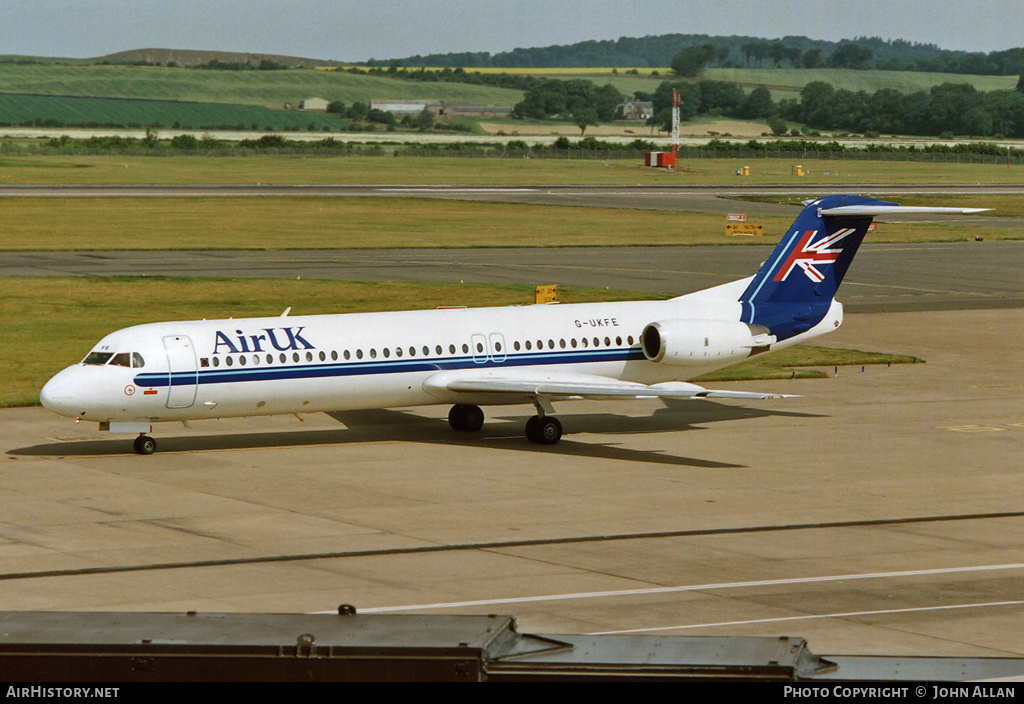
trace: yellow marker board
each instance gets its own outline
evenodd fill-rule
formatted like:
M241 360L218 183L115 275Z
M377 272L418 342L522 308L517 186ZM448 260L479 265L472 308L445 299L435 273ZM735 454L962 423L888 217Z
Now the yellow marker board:
M726 223L726 234L732 236L761 236L764 234L762 225L749 223Z
M553 302L557 300L557 285L541 285L536 287L535 298L535 303L538 304Z

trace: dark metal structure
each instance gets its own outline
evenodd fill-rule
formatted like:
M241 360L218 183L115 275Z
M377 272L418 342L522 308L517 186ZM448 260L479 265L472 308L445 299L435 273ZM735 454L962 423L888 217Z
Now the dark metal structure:
M802 638L662 637L634 636L546 636L519 634L513 616L458 616L357 615L353 607L343 606L338 615L264 614L0 612L0 682L82 682L265 682L332 681L742 680L789 682L989 679L1024 676L1024 659L887 658L813 655Z

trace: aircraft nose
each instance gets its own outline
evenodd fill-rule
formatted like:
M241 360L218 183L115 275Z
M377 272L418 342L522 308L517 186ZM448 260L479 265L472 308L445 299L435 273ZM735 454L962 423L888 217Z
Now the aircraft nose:
M65 416L77 416L84 410L77 407L81 404L80 397L80 385L74 377L73 368L69 368L60 372L48 381L40 391L40 399L43 406L48 409Z

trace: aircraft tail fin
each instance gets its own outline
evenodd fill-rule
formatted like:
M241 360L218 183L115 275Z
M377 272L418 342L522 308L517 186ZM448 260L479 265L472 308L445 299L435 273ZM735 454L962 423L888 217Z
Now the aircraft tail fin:
M908 207L863 196L832 195L809 202L794 222L786 235L754 277L739 299L743 305L743 322L765 326L781 340L808 330L823 319L874 217L881 215L904 213L966 213L979 212L985 209L961 208Z

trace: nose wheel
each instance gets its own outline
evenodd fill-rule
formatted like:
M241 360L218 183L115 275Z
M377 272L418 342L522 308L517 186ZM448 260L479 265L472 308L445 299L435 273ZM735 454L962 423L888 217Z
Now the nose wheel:
M156 448L156 443L154 439L145 435L141 435L135 439L133 446L135 453L142 455L149 455L154 453Z

